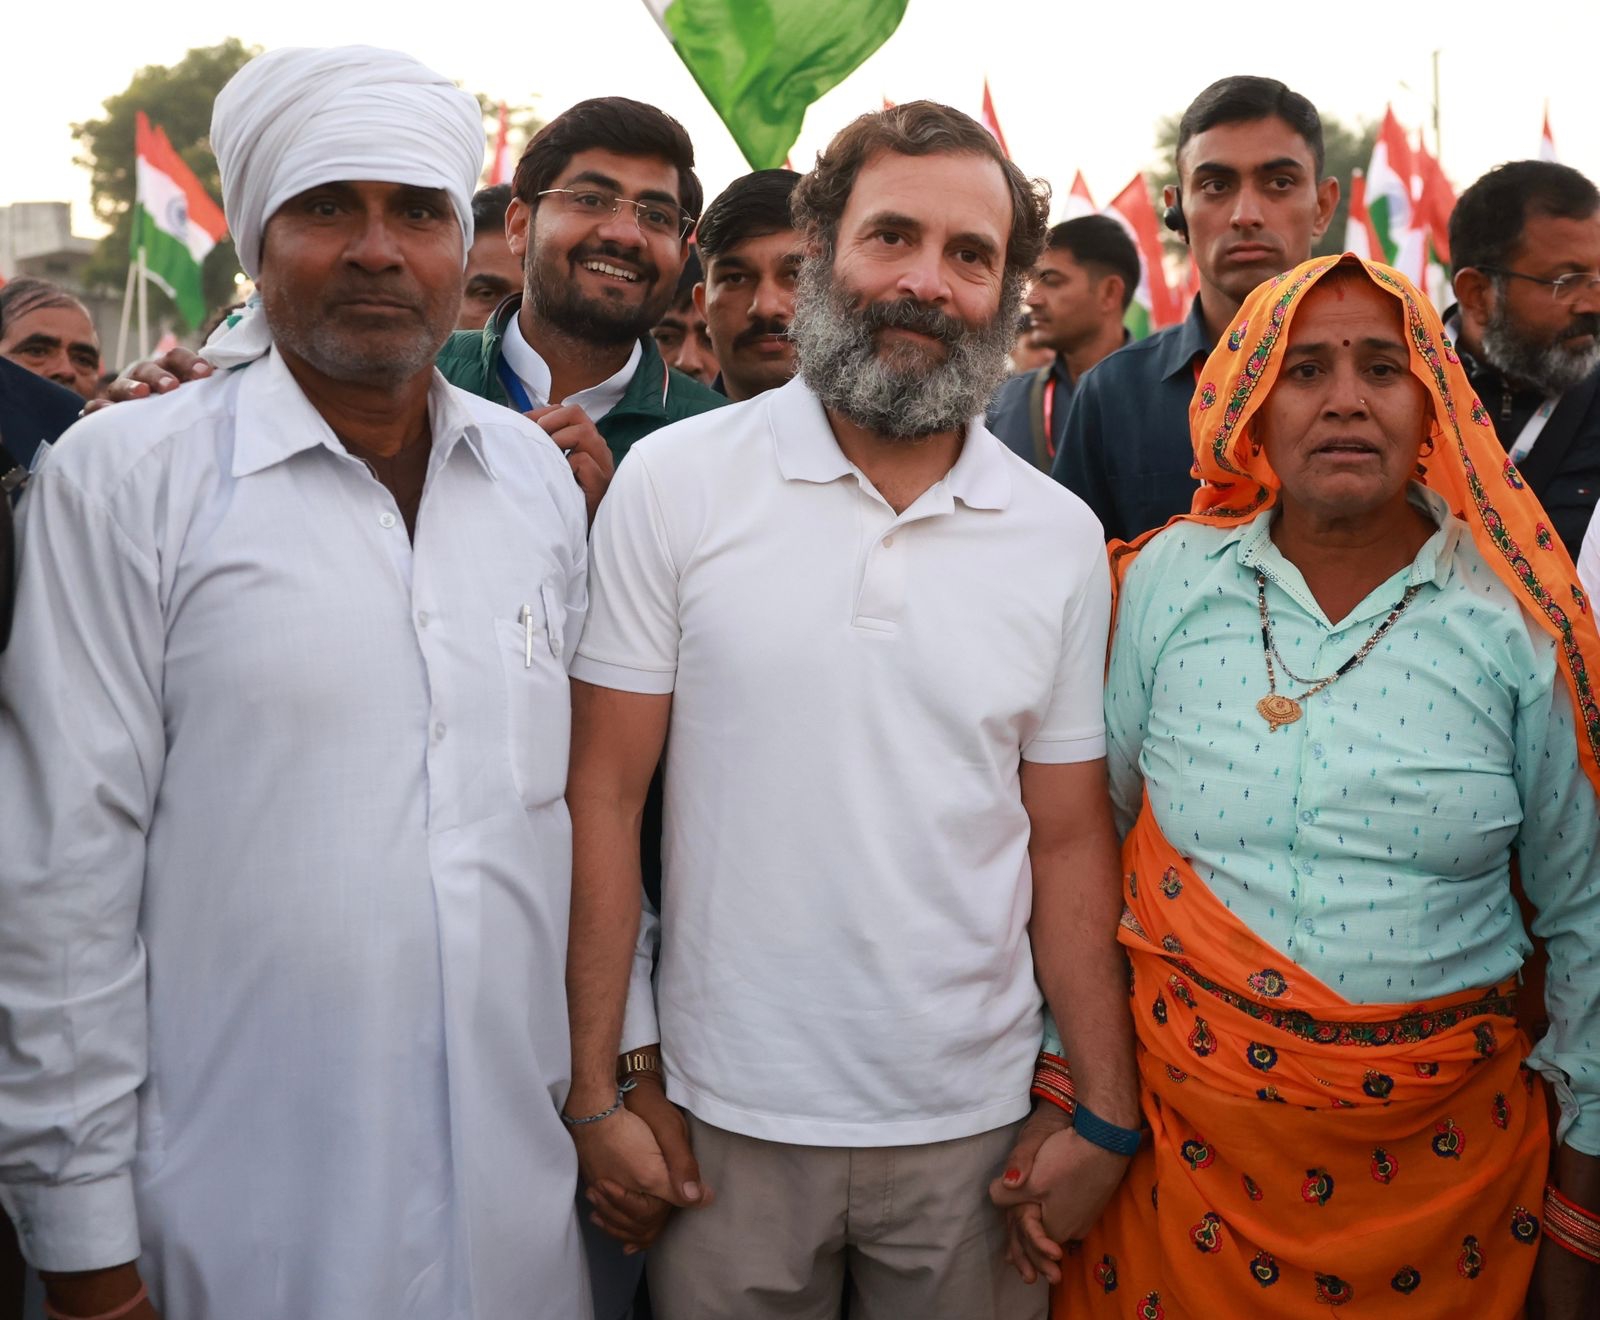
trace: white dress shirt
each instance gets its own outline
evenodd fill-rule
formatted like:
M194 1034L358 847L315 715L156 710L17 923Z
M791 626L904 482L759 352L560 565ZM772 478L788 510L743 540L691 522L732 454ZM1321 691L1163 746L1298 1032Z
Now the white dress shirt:
M157 1307L174 1320L569 1320L589 1312L574 1206L575 1152L557 1117L570 1077L563 976L569 900L570 828L563 800L569 717L565 664L585 608L585 505L559 453L524 419L433 379L430 462L413 545L390 494L343 448L274 353L248 367L88 418L65 436L33 481L23 512L20 600L13 643L0 664L0 799L7 803L0 882L0 1191L36 1267L78 1271L137 1258Z
M509 318L501 343L502 356L525 389L534 408L548 406L553 376L547 363L522 335L517 316ZM642 358L642 345L636 340L627 361L619 371L595 385L567 396L561 403L581 407L591 422L598 422L621 401Z
M638 442L618 470L592 532L592 606L572 675L614 690L673 695L667 765L657 1008L668 1094L709 1124L760 1139L807 1145L889 1146L943 1141L992 1130L1025 1115L1042 1016L1027 932L1032 893L1019 763L1091 761L1104 755L1102 693L1110 588L1100 526L1079 499L1013 454L975 422L951 471L898 515L840 450L817 398L801 378L756 399L671 425ZM631 1041L653 1038L636 995L624 1031Z

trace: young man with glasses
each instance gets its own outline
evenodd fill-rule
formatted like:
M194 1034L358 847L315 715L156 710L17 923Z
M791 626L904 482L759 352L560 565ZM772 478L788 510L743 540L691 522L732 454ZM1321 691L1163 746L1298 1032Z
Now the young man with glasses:
M656 108L619 96L582 101L549 123L530 140L517 165L506 223L507 240L523 269L523 291L497 308L482 331L454 334L439 356L438 367L452 383L532 416L567 453L593 512L615 466L635 441L659 427L724 403L722 396L666 366L649 333L673 299L702 200L690 139L677 121Z
M1449 238L1457 307L1446 312L1446 324L1497 435L1550 516L1551 529L1577 558L1600 491L1600 190L1577 170L1551 162L1527 160L1503 164L1477 180L1461 197L1450 219Z

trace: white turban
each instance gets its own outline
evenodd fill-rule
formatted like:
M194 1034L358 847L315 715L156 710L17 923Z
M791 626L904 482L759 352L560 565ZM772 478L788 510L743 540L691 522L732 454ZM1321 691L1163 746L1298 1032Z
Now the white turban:
M473 237L471 201L483 163L486 144L477 100L410 56L369 46L329 48L282 48L257 56L232 77L215 99L210 137L221 175L225 213L242 269L253 279L258 275L263 235L268 221L287 200L319 184L370 180L446 191L461 225L464 262ZM234 325L215 334L204 355L219 366L237 365L265 353L270 342L261 313L253 307Z

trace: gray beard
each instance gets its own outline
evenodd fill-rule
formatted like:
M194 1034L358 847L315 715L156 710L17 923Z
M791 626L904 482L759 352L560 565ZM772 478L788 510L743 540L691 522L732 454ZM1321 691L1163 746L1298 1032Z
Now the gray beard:
M1007 354L1013 343L1024 289L1021 277L1006 276L998 312L987 322L977 326L908 299L860 305L835 279L830 260L815 256L804 259L797 278L795 309L790 328L802 377L824 405L880 437L914 442L965 428L982 411L1007 373ZM943 361L930 361L930 355L909 345L879 351L875 332L887 326L919 330L939 338L946 350Z
M1560 395L1574 387L1600 366L1600 338L1587 350L1576 352L1566 346L1563 340L1542 344L1532 342L1518 330L1507 315L1503 296L1488 318L1483 332L1481 348L1483 358L1505 377L1536 389L1547 396Z
M325 323L317 323L302 334L297 326L273 324L269 317L269 325L274 339L329 379L374 387L397 387L430 368L449 331L433 340L424 328L402 347L387 346L381 353L359 337L343 334Z

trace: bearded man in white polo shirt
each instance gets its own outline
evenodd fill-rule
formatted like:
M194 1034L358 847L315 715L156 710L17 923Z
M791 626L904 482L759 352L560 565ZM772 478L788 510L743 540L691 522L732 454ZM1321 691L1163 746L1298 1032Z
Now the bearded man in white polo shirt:
M649 1258L653 1304L664 1320L836 1317L848 1289L852 1320L1042 1316L1045 1297L1006 1277L1004 1227L986 1196L1025 1113L1044 997L1066 1024L1080 1097L1102 1128L1055 1146L1078 1202L1051 1209L1081 1229L1091 1223L1126 1167L1116 1148L1138 1123L1124 967L1114 936L1121 909L1117 854L1104 787L1101 694L1109 587L1098 525L1080 502L1013 455L975 419L1003 373L1024 281L1042 245L1047 199L965 114L922 101L860 118L836 138L795 193L795 215L809 246L793 322L800 376L757 399L669 427L642 441L619 471L592 534L591 613L574 665L575 733L568 797L575 827L575 878L568 976L576 1071L564 1111L602 1222L646 1242L653 1196L680 1206ZM638 818L651 769L666 743L667 791L657 1008L666 1095L686 1112L689 1159L641 1060L620 1096L616 1062L639 915ZM630 1041L649 1007L628 1003Z

